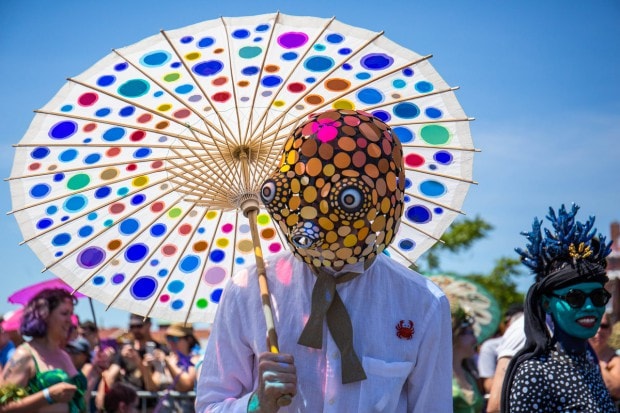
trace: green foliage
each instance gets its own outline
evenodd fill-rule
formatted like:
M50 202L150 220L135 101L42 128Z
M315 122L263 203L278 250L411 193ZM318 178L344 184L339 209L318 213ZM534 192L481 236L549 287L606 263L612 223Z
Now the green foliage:
M517 286L513 277L524 275L520 269L522 266L519 260L510 258L503 257L496 261L495 267L489 275L477 274L471 274L467 276L485 288L496 298L503 314L509 306L515 303L523 303L524 299L524 295L517 290Z
M440 268L440 261L439 256L443 251L447 251L451 253L458 253L471 247L474 242L478 240L486 237L493 228L491 225L478 216L473 219L464 218L454 222L441 238L441 242L437 242L430 250L426 252L422 258L422 262L426 263L424 270L430 273L437 272Z
M488 236L493 226L478 216L472 219L463 218L454 222L441 238L442 243L438 242L428 251L424 255L421 259L416 270L420 272L435 273L442 273L440 255L447 253L454 254L460 253L472 247L475 242ZM494 269L488 274L454 274L470 278L487 289L497 300L503 313L512 303L523 303L524 295L517 290L517 285L513 279L523 275L520 261L516 259L501 257L496 262Z

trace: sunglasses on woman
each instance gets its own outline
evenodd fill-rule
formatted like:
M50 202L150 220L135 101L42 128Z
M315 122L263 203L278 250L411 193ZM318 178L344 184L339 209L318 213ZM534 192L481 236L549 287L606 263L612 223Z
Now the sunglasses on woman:
M184 339L184 337L171 336L167 335L166 338L166 340L173 343L177 343L182 339Z
M573 289L569 290L565 295L549 294L552 296L560 299L566 302L573 308L581 308L585 303L587 298L589 298L594 306L599 307L605 306L608 302L611 296L609 292L603 288L599 288L587 293L581 290Z

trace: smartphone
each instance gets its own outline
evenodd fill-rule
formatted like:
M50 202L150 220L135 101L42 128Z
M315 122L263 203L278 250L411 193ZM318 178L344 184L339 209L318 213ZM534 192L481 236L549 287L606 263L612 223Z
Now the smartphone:
M153 354L154 349L156 348L156 344L154 342L150 341L146 343L146 345L145 349L147 354Z

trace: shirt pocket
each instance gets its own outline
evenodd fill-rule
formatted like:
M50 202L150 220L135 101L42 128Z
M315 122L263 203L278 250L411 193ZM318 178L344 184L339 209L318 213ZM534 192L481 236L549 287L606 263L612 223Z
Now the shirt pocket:
M368 379L361 381L359 404L359 408L358 412L363 413L390 412L394 412L399 402L403 387L406 380L413 368L413 362L388 362L378 359L367 357L363 357L363 366Z

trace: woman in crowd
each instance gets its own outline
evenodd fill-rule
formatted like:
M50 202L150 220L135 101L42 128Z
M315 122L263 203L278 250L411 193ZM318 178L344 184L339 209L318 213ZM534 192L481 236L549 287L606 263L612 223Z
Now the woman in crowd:
M592 348L595 352L599 361L599 365L604 382L616 404L620 401L620 356L617 355L615 349L609 345L609 341L612 329L609 313L605 313L602 319L597 332L589 341Z
M97 394L95 403L98 408L103 408L104 400L104 396L115 383L119 382L131 387L136 391L143 391L154 392L160 390L159 386L155 379L152 365L154 361L153 354L145 354L143 358L133 344L134 340L128 336L120 340L119 347L116 359L101 373L102 379L98 385ZM146 400L153 403L147 403L150 410L155 404L154 399L148 399Z
M22 335L33 338L28 342L24 343L18 347L3 372L2 380L3 384L12 383L28 390L29 395L17 401L12 402L0 408L2 412L43 412L47 413L60 412L81 413L86 411L87 379L74 365L70 357L64 349L72 329L72 317L75 300L65 289L48 289L37 294L25 307L20 331Z
M200 362L200 357L195 350L199 349L199 344L194 334L193 326L188 325L186 326L182 323L176 323L169 326L166 330L166 339L168 347L170 351L168 355L159 350L154 350L155 357L164 362L166 367L166 373L168 376L163 382L168 384L168 390L174 390L182 393L194 390L196 382L197 374L196 365ZM173 400L170 398L163 398L160 412L181 412L188 413L194 411L194 406L193 399L187 399L181 398ZM161 377L155 380L162 381Z
M605 258L610 252L610 244L605 244L605 237L594 238L593 217L583 224L574 220L579 207L574 205L569 212L562 206L557 214L551 207L547 216L554 229L541 231L542 222L535 219L532 232L524 233L529 242L525 251L517 248L523 263L535 272L537 281L531 286L526 297L524 316L526 339L525 347L511 360L507 370L503 388L501 411L506 413L574 411L584 413L613 413L616 409L602 378L599 367L588 350L588 339L596 334L603 317L610 295L603 287L608 280L605 270Z
M476 367L472 357L475 356L477 340L473 328L474 319L470 316L459 306L451 300L452 325L453 341L453 368L452 389L454 413L479 413L482 408L484 400L479 388L477 377L478 377Z

